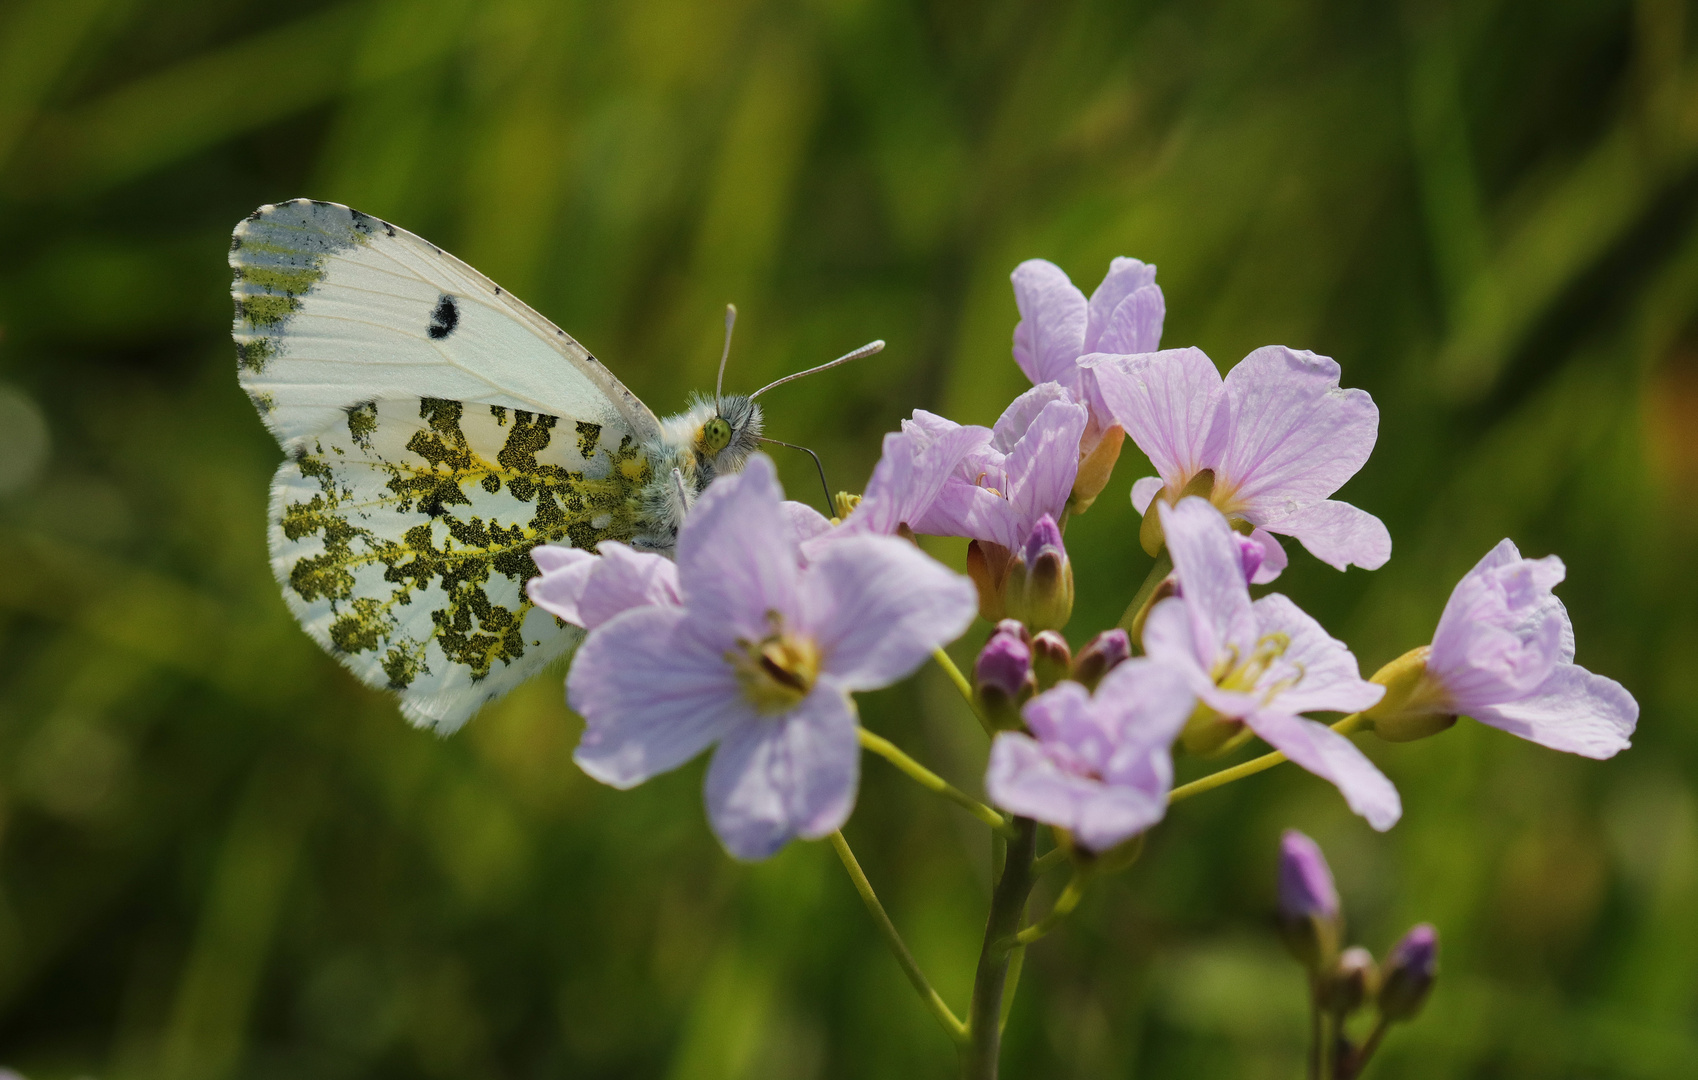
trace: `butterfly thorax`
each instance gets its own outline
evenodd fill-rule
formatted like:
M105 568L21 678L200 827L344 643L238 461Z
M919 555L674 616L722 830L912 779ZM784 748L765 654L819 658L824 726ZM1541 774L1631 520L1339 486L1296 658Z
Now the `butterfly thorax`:
M695 394L687 411L662 419L660 444L647 448L653 470L642 492L641 516L651 527L633 539L633 546L671 554L681 522L696 497L718 476L740 471L758 445L763 423L761 407L745 395L730 395L716 398Z

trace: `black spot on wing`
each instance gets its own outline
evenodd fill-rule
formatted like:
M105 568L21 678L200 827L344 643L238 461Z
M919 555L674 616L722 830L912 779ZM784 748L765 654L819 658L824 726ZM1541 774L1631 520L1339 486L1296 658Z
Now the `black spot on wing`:
M433 310L428 330L429 336L435 340L445 339L456 330L459 319L457 300L449 294L442 294Z

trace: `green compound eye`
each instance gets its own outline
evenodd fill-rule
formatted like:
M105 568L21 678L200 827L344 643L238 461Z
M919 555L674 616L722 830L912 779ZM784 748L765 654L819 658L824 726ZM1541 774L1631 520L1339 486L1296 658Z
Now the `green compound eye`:
M716 416L705 424L702 431L703 443L710 454L716 454L728 446L732 436L731 426L725 419Z

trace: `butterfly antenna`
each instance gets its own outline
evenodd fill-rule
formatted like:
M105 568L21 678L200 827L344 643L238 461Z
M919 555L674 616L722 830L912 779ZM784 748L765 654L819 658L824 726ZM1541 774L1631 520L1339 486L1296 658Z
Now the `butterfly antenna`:
M823 468L823 464L817 454L810 448L763 436L758 436L759 441L782 446L807 453L815 463L825 496L828 517L834 517L833 496Z
M783 384L845 364L852 361L876 354L886 346L884 340L876 340L828 363L783 377L771 383L749 395L752 400Z
M735 305L728 303L726 307L724 343L721 360L719 364L715 396L716 414L719 410L722 397L723 378L728 359L737 312Z

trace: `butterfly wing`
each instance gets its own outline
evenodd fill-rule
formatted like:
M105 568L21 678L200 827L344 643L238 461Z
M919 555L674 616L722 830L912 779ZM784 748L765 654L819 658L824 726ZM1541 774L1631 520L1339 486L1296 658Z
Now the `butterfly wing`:
M370 685L398 691L403 712L416 724L452 731L479 709L575 646L583 634L531 605L522 587L537 571L528 551L544 541L590 548L602 539L629 540L644 533L642 490L652 471L644 452L661 437L656 417L577 342L470 267L411 233L337 204L297 200L261 208L235 228L230 252L240 381L291 458L276 473L272 489L270 542L273 566L291 609L311 636Z
M656 441L661 430L656 417L578 342L471 267L410 232L338 204L300 199L260 208L234 228L230 252L240 381L278 440L291 452L339 419L342 410L374 399L426 397L496 405L595 423L607 433L620 426L640 443Z

